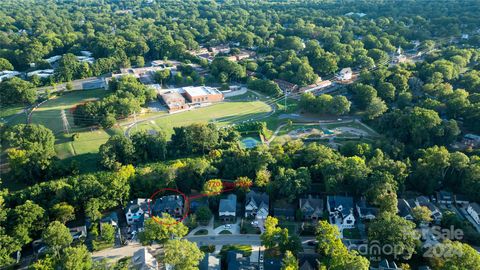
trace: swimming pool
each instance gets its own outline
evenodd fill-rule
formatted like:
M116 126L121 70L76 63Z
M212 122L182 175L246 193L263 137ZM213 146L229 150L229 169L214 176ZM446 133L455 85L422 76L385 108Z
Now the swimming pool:
M335 133L331 130L327 129L322 129L322 131L323 131L325 135L331 135Z
M244 147L250 149L250 148L254 148L256 145L260 144L260 141L252 137L247 137L242 140L241 141Z

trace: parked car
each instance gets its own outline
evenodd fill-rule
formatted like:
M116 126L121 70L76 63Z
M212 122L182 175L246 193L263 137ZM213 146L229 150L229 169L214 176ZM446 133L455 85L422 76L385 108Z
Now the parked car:
M264 261L264 259L263 254L260 254L259 259L260 263L263 263Z
M225 224L224 227L226 229L231 229L231 224Z

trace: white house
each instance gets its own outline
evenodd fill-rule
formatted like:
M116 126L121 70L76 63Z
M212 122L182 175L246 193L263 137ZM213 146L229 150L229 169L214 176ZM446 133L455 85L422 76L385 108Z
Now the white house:
M49 58L45 59L44 60L50 64L52 64L56 62L62 58L62 55L56 55Z
M338 196L327 196L327 209L329 213L331 221L338 225L340 230L347 228L353 228L356 220L353 213L354 206L352 197Z
M265 219L268 217L269 213L269 196L265 193L257 193L253 190L246 194L245 207L245 217L253 217L257 219Z
M13 71L3 70L5 71L0 71L0 82L2 82L2 81L7 79L12 78L21 74L21 73L17 71Z
M467 212L474 220L477 224L480 224L480 205L476 203L470 203L467 208Z
M352 69L350 68L343 68L339 73L337 76L337 78L341 81L347 81L352 79L352 74L353 76Z
M27 73L27 77L30 77L35 75L41 78L47 78L54 75L54 69L45 69L43 70L37 70L30 72Z
M143 216L148 213L148 203L151 201L148 199L139 198L132 201L130 201L126 208L125 213L126 218L128 226L129 225L131 225L141 218Z

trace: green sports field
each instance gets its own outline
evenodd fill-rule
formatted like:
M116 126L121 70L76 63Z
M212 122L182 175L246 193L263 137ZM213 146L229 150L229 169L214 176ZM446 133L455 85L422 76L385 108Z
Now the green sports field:
M31 118L32 123L41 124L52 130L55 134L63 131L63 125L61 115L62 108L64 110L71 127L75 128L71 111L70 110L77 105L85 102L102 98L109 94L109 91L102 89L95 90L87 90L73 91L47 101L41 105L32 113Z
M188 125L194 123L201 123L214 122L221 126L257 118L266 115L272 108L262 101L234 101L230 102L225 102L216 104L206 107L178 113L175 114L163 115L155 119L143 121L131 129L131 133L137 130L162 130L166 133L168 138L173 132L173 128L175 127Z

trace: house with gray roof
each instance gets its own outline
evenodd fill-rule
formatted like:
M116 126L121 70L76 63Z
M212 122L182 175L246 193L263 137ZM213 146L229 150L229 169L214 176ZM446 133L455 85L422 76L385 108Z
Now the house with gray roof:
M473 219L477 224L480 224L480 206L479 204L474 202L475 203L470 203L467 207L467 212Z
M324 209L323 199L319 197L315 197L309 194L306 198L300 198L299 202L300 206L300 210L302 213L304 220L311 221L318 221L323 215L323 207Z
M335 196L327 196L327 208L330 217L330 221L338 225L340 230L347 228L353 228L355 223L355 218L353 214L354 205L352 197L333 195Z
M130 201L125 209L125 214L127 222L128 225L132 225L139 220L141 216L147 215L148 217L148 204L150 201L149 199L139 198L136 199L131 201Z
M453 203L453 200L454 198L452 193L447 191L440 191L436 193L437 197L437 202L441 204L445 204L449 205Z
M269 196L265 193L261 193L251 190L250 192L246 194L245 205L245 217L247 218L249 217L259 219L266 219L269 214Z
M132 257L132 269L141 270L158 270L159 268L159 264L155 257L149 252L148 248L144 247L135 252Z
M227 265L227 270L255 270L258 268L250 262L250 258L248 257L244 257L241 253L234 251L230 251L227 253L227 257L226 261Z
M162 216L163 213L166 213L175 218L180 218L183 216L184 212L184 204L183 197L179 195L167 195L169 196L164 196L154 201L152 208L152 214L156 216Z
M379 210L378 208L371 205L367 202L365 198L362 198L357 202L356 207L357 213L360 218L364 220L371 220L375 219L378 214Z
M442 217L442 213L441 212L437 206L431 202L429 198L425 196L420 196L416 198L415 202L415 206L412 206L412 209L413 208L417 206L422 206L426 207L430 210L432 214L432 218L435 222L439 222L440 221Z
M413 221L412 208L412 207L408 201L404 199L399 199L397 205L398 210L398 214L399 216L411 221L412 219Z
M289 220L294 220L295 218L295 206L289 203L284 200L278 200L274 202L273 207L273 213L274 217Z
M204 257L200 262L199 266L199 270L220 270L220 259L213 255L209 253L206 253Z
M235 194L230 194L225 198L220 200L219 207L219 216L221 220L226 221L235 221L236 217L237 197Z

